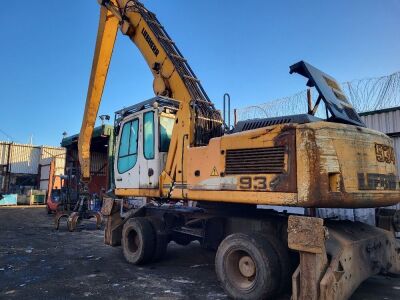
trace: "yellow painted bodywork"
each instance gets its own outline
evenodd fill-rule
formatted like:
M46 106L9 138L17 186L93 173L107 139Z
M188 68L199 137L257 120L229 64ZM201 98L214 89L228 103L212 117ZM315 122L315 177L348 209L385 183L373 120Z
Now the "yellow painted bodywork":
M381 162L377 161L375 145L380 144L393 147L391 139L382 133L365 128L342 124L326 122L317 122L301 125L281 125L257 129L212 139L207 147L187 148L185 155L185 167L184 171L188 175L183 189L173 189L172 198L209 201L234 202L258 204L311 207L376 207L397 204L400 200L400 194L396 163ZM247 176L253 177L264 175L268 184L281 175L279 174L264 174L260 173L241 175L221 176L225 170L225 157L223 153L230 149L243 149L269 147L273 146L275 140L279 135L293 130L295 134L295 146L289 146L285 155L285 172L295 172L295 184L290 187L277 188L273 190L269 186L264 190L250 189L241 191L239 181L240 177ZM392 188L387 190L387 182L376 182L376 187L370 188L365 188L367 184L367 174L379 174L383 176L390 176L396 182L391 182ZM296 164L290 171L288 163L294 154ZM364 188L360 190L359 174L364 174ZM194 175L196 170L201 171L199 176ZM217 169L218 176L214 175Z
M375 207L391 205L398 203L400 199L400 193L396 167L396 163L379 162L376 157L375 144L393 146L391 139L382 133L368 129L354 126L327 122L316 122L302 125L280 125L257 129L212 139L207 147L187 148L185 152L184 171L187 175L187 181L183 183L183 188L175 188L172 193L172 198L208 201L310 207ZM241 191L239 181L240 177L245 176L254 177L264 175L268 184L281 175L277 174L264 174L260 173L241 175L221 176L225 170L225 157L223 153L230 149L242 149L271 147L278 136L289 131L293 131L295 135L295 146L289 146L285 155L285 172L295 172L295 184L289 187L273 190L269 186L264 190L250 189ZM374 188L360 189L358 174L379 174L395 178L394 189L386 189L383 182L379 183ZM296 166L292 166L292 171L288 169L289 156L294 155ZM199 176L194 175L196 170L201 171ZM214 175L217 169L218 176Z
M194 132L194 114L190 105L190 95L183 81L147 23L135 11L127 12L123 23L117 12L102 6L96 48L84 117L79 142L79 154L84 178L89 178L89 159L90 139L98 109L114 44L117 27L120 26L140 50L155 78L154 89L156 94L168 96L180 101L164 171L160 175L158 189L116 189L115 194L122 197L134 196L191 200L310 207L376 207L395 204L400 201L400 193L395 162L378 162L376 151L376 144L391 146L391 140L383 134L369 129L324 121L305 124L288 124L272 126L237 133L211 139L207 146L199 147L192 147ZM275 174L267 170L251 174L226 174L226 154L228 150L273 148L277 146L285 148L283 171ZM160 51L156 56L143 36L139 34L144 28ZM117 7L124 8L127 0L111 1ZM161 66L160 71L154 71L155 62ZM378 176L382 182L368 182ZM391 180L389 190L385 181Z
M97 115L107 75L118 28L118 20L105 7L101 7L99 24L95 50L92 67L85 108L81 129L78 143L79 157L83 179L87 181L90 177L90 144Z

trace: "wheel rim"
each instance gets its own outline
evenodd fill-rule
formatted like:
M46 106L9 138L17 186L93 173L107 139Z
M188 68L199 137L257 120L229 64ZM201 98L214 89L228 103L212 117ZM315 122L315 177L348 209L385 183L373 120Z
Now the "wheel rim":
M138 235L136 231L135 230L131 230L128 234L127 237L128 249L133 253L137 252L139 248L140 244L140 240Z
M254 285L256 281L257 270L256 265L250 254L243 250L232 250L227 254L226 259L226 273L229 280L236 287L241 290L247 290L251 289Z

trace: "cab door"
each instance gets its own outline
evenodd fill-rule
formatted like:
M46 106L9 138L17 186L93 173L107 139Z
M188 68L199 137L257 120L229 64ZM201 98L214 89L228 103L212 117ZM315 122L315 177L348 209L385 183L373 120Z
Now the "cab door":
M139 142L141 139L141 127L142 115L138 114L129 118L121 124L121 128L118 140L118 148L116 152L116 158L114 162L115 180L116 188L121 188L138 189L140 186L140 154L141 147L139 147Z
M140 159L140 188L147 189L158 189L159 185L159 177L161 172L160 163L160 156L158 148L159 141L158 136L158 111L150 110L143 112L143 128L142 151L143 155Z

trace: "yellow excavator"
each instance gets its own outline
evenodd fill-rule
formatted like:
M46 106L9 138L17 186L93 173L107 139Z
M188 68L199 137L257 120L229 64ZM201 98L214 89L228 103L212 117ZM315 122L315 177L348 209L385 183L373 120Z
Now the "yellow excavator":
M241 121L230 128L209 98L186 60L155 15L137 0L100 0L100 17L96 46L78 148L83 182L90 181L90 142L109 67L118 29L138 47L154 77L153 86L155 97L115 112L114 187L111 195L104 198L102 212L107 218L104 242L113 246L121 245L127 262L141 264L161 259L170 241L184 245L197 240L205 248L216 249L215 267L218 279L228 295L236 299L255 299L274 298L277 294L291 290L293 299L347 299L360 283L371 275L382 273L400 273L400 248L394 233L400 229L399 214L396 210L381 209L377 217L378 227L356 222L323 219L316 217L315 208L375 208L397 204L400 200L400 191L392 140L382 133L367 129L334 78L302 60L291 66L289 71L307 78L307 85L319 94L315 102L309 93L308 110L305 114ZM271 209L257 209L258 205L306 207L304 215L279 213ZM147 204L139 207L131 205L134 198L145 198ZM317 110L322 107L325 118L317 117Z

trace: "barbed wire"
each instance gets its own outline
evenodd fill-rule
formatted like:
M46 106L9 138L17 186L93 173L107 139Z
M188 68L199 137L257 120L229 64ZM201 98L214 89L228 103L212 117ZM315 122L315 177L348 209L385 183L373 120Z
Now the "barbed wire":
M390 75L349 81L342 83L342 88L345 93L357 112L364 112L393 107L400 106L400 71ZM273 117L306 113L308 108L307 103L307 91L303 90L291 96L277 99L262 104L236 109L236 116L238 121L259 118ZM325 110L323 104L318 111L316 116L324 117ZM317 93L313 87L311 90L314 97L313 101L315 104Z

